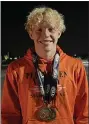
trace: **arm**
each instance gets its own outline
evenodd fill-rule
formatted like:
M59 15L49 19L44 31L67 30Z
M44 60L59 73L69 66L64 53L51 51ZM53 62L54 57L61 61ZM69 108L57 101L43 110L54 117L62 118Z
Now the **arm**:
M75 124L88 124L89 120L87 119L89 118L88 115L88 82L87 78L86 71L82 63L79 63L79 65L76 72L76 75L77 79L76 77L77 87L77 96L75 101L74 114Z
M13 72L10 67L8 67L4 82L3 90L2 94L2 98L1 111L1 118L2 124L22 124L21 120L22 122L21 112L19 100L18 95L18 88L17 83L14 76Z

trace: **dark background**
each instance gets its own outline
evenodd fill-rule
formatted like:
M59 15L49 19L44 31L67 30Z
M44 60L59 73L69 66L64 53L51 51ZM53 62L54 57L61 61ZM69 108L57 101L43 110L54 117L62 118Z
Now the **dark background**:
M67 28L65 33L63 34L59 40L58 44L60 45L64 52L65 52L70 55L72 55L76 54L81 56L84 55L88 55L88 3L86 0L85 2L81 1L72 1L67 2L65 1L55 1L57 2L51 1L42 2L40 1L25 1L27 2L21 1L2 1L1 4L1 52L2 56L8 52L10 53L10 56L23 56L26 51L29 47L33 46L33 42L29 37L27 33L24 28L24 24L26 21L26 17L31 10L39 5L43 5L54 8L64 15L65 19L66 28Z

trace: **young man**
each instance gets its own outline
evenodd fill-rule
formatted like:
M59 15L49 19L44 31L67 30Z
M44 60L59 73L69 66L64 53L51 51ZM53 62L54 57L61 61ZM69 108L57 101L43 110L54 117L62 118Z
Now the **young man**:
M65 27L63 15L59 13L55 10L50 8L42 7L38 8L36 8L28 15L25 27L30 37L34 42L34 48L29 49L24 57L17 60L11 63L8 67L4 83L2 99L2 124L88 124L88 85L86 73L85 69L81 61L77 59L71 57L64 53L59 46L57 46L58 39L65 30L66 28Z

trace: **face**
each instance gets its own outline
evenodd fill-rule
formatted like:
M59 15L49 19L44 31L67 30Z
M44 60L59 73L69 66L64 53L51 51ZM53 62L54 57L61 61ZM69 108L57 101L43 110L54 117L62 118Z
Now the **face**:
M55 25L55 20L53 20L49 23L45 21L42 21L42 22L37 25L39 26L35 26L32 32L31 37L34 42L36 50L40 51L41 53L43 51L47 53L47 52L52 51L50 52L54 51L54 50L56 47L57 41L58 43L58 38L60 37L60 33L56 26L55 27L56 23Z

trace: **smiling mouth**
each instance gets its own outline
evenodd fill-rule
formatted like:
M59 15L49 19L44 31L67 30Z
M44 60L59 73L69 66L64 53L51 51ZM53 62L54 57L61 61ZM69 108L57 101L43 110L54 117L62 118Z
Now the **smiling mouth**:
M54 41L48 40L43 40L45 41L41 41L39 42L45 45L47 44L47 45L52 42Z

